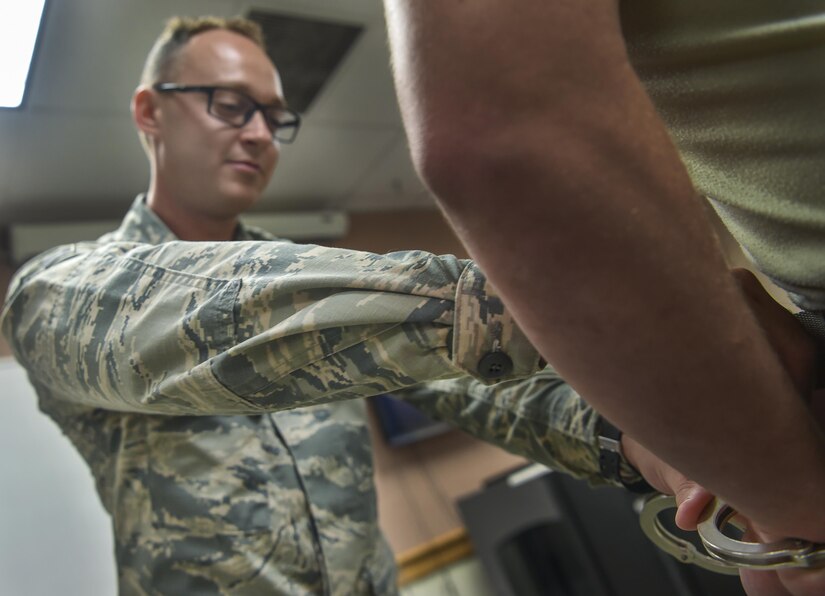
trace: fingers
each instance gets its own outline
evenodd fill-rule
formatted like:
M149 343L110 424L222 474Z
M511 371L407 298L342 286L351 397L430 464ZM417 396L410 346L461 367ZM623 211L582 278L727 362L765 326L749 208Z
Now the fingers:
M783 569L776 572L778 580L786 591L794 596L822 596L825 592L825 570L821 569L812 570L802 569Z
M625 433L621 438L622 451L630 464L640 472L647 482L657 490L666 494L674 494L670 488L670 484L673 480L672 476L677 472L644 447L629 435Z
M777 571L762 571L742 569L739 576L746 593L750 596L822 596L825 592L825 571L818 570L785 569Z
M694 482L689 480L680 472L667 464L638 443L631 437L626 434L622 436L622 448L630 463L636 467L653 487L666 494L671 494L675 496L678 507L675 520L678 527L684 530L694 531L704 508L711 502L713 495Z
M787 590L780 580L776 572L768 571L759 571L743 569L740 572L740 579L744 589L748 596L792 596L792 592Z
M683 530L690 531L695 531L699 520L703 512L713 499L713 495L702 487L691 481L685 480L680 487L676 489L675 496L678 508L675 517L675 522L677 526Z
M740 570L740 578L747 594L751 596L822 596L825 592L825 569L784 568L775 571L761 570ZM760 542L770 542L779 538L774 536L765 535L755 530L749 522L748 527L743 536L743 541Z

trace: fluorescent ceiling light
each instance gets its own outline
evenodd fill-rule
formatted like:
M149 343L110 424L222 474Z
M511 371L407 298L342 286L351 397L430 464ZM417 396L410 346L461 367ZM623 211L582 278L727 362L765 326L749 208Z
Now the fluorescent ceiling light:
M45 0L24 0L14 2L7 0L0 4L0 107L17 108L22 103L31 62L40 26Z

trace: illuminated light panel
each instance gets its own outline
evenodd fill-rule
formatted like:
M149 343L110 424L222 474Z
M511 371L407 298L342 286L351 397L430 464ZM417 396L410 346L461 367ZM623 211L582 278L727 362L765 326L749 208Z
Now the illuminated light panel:
M4 0L0 5L0 107L9 108L18 108L22 103L38 33L41 23L45 0Z

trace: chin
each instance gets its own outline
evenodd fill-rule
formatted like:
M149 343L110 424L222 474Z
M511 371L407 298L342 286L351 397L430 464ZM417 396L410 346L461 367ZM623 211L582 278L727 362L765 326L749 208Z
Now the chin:
M255 205L260 199L262 192L256 189L245 188L243 189L233 189L226 192L222 193L227 204L233 206L233 211L240 213L249 209Z

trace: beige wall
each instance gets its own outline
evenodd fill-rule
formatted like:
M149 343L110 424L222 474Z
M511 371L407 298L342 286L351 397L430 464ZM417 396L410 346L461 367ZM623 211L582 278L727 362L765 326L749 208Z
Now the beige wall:
M434 209L409 210L350 214L350 226L347 236L331 244L337 246L380 253L402 250L421 249L437 254L453 254L462 258L468 257L466 251L454 234L440 212Z

